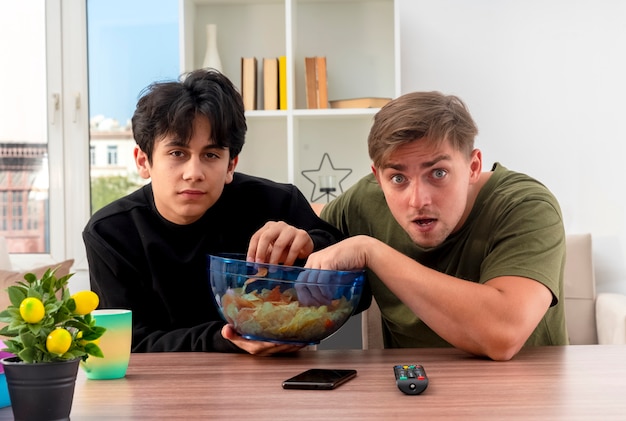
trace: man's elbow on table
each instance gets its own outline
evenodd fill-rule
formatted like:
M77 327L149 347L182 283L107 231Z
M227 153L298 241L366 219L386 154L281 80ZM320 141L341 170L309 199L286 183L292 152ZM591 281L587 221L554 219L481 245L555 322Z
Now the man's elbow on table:
M520 333L521 327L516 328L509 325L508 327L503 326L500 330L491 332L489 337L485 337L481 345L479 353L495 361L509 361L517 355L525 345L528 337Z
M495 361L508 361L512 359L521 349L523 345L523 342L521 347L517 344L513 344L496 346L491 349L487 350L486 356L491 359Z
M498 328L494 328L482 331L479 335L473 339L473 346L470 342L464 345L460 343L453 345L474 355L485 357L495 361L509 361L520 351L525 344L526 340L519 334L519 330L511 327L510 325L506 326L503 325Z

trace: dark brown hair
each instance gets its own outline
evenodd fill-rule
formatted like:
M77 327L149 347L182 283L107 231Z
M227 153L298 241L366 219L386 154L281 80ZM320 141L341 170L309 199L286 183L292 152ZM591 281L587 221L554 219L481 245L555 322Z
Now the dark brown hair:
M197 115L202 115L208 118L213 142L217 145L229 149L231 160L239 154L244 144L247 128L243 103L241 96L229 79L216 70L210 69L199 69L181 76L180 81L155 82L144 90L132 118L133 135L138 146L147 156L150 163L155 143L167 135L176 136L180 141L189 142L193 134L193 122Z

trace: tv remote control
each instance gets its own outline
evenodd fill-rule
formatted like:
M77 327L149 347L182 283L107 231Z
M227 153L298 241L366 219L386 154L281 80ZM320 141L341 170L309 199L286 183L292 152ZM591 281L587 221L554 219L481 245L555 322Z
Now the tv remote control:
M428 387L428 378L422 365L418 364L408 364L404 365L394 365L394 372L397 386L403 393L411 395L417 395L423 392Z

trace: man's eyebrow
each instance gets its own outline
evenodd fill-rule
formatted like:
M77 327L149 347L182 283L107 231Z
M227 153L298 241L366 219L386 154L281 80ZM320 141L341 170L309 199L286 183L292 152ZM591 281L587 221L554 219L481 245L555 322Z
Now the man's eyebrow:
M420 166L422 168L428 168L432 167L436 165L440 162L446 160L450 160L451 156L448 154L441 154L429 161L421 163ZM405 171L408 167L404 164L390 162L382 166L385 169L393 169L399 171Z
M203 150L216 150L214 149L220 150L224 150L229 148L224 146L220 146L214 143L211 143L206 145L203 148Z
M178 137L173 137L164 142L165 147L166 146L170 146L183 147L185 148L189 146L188 142L181 141ZM213 150L217 149L220 150L227 149L227 147L222 147L214 143L209 143L204 146L203 145L203 150Z
M436 165L440 162L446 160L450 160L453 158L448 154L443 154L436 156L433 160L426 162L422 163L421 166L423 168L428 168Z
M392 169L398 171L405 171L406 169L406 165L390 162L385 164L381 167L384 169Z
M164 140L163 144L166 146L179 146L183 147L187 146L187 142L182 141L179 137L170 137L165 140Z

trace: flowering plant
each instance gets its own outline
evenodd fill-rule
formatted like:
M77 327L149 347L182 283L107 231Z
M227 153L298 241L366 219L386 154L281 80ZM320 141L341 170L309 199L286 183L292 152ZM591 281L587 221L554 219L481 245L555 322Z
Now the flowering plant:
M96 325L91 313L99 305L99 297L92 291L81 291L71 296L68 287L68 281L73 274L69 274L59 278L55 276L56 269L49 269L38 279L34 273L26 273L23 280L7 288L11 304L0 314L0 322L8 323L0 331L0 335L6 337L4 350L14 354L24 363L32 363L62 361L80 358L84 361L90 356L103 357L102 351L96 342L107 329Z

